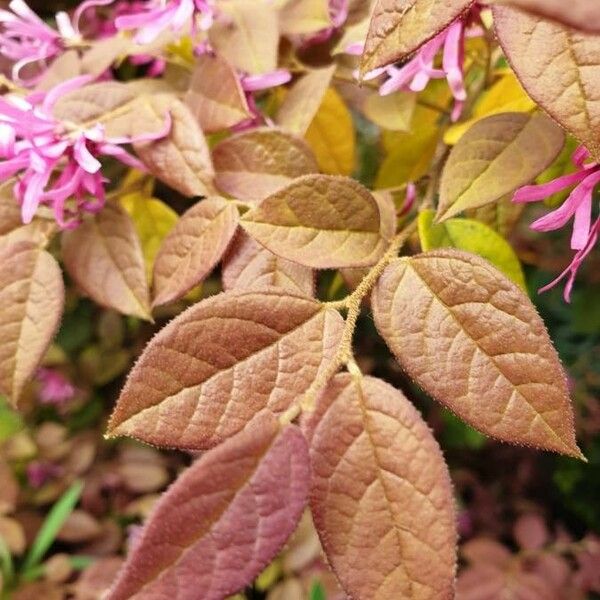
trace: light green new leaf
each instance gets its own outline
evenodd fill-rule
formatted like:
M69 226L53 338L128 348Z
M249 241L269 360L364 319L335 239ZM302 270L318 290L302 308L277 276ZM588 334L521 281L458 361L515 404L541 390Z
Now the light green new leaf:
M526 285L521 265L518 258L509 243L501 236L485 224L473 220L456 218L448 220L441 224L434 224L435 214L433 210L424 210L419 214L418 221L419 236L423 251L449 247L454 248L476 254L489 261L520 287L526 290Z

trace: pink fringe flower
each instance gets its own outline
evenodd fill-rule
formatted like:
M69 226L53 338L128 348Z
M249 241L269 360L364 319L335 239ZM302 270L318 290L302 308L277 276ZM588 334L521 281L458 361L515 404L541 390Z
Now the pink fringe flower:
M240 83L245 93L247 102L252 116L236 125L233 129L235 131L241 131L261 125L265 122L270 123L260 111L254 98L253 92L262 91L285 84L291 80L291 76L290 72L284 69L280 69L268 73L257 75L246 75L242 74L240 77Z
M533 230L543 232L558 230L563 227L573 218L573 229L571 239L571 248L577 251L570 265L554 281L542 288L540 292L550 289L566 278L567 282L564 291L564 299L569 303L572 290L579 268L597 243L600 232L600 217L592 224L593 196L594 189L600 182L600 164L595 162L587 162L591 156L585 147L581 146L573 153L572 162L578 169L573 173L562 176L546 184L525 186L517 191L513 198L513 202L522 203L539 201L570 187L575 186L565 202L560 207L537 220L530 226Z
M46 368L39 368L36 376L40 385L39 394L39 398L42 403L50 405L61 406L74 397L76 392L75 388L69 380L58 370Z
M467 96L464 78L464 47L465 37L480 35L481 31L478 27L472 29L468 28L479 16L479 9L474 7L467 17L461 17L421 47L412 59L399 67L392 65L375 70L368 74L365 79L372 79L379 76L383 73L387 74L388 78L379 89L380 95L384 96L400 90L408 90L416 92L423 91L432 79L446 79L453 95L455 102L451 117L453 121L457 121L461 116ZM365 44L352 44L345 51L350 54L360 54ZM434 63L437 54L442 50L442 63L441 68L435 68Z
M56 14L56 22L57 30L53 29L34 13L23 0L12 0L9 5L9 10L0 9L0 23L2 27L0 33L0 51L5 56L15 62L12 73L13 79L21 85L35 85L42 75L49 61L59 55L67 48L81 43L80 23L83 15L90 8L111 4L115 0L86 0L74 11L72 19L66 12L60 12ZM28 79L22 79L21 72L30 65L36 65L41 68L41 72Z
M72 228L78 224L81 211L96 212L102 208L105 202L105 180L101 173L101 164L97 157L112 157L133 168L144 170L143 164L120 146L124 144L160 139L168 134L171 124L170 115L166 116L165 128L161 132L135 137L107 138L102 124L83 130L75 126L70 126L55 119L52 113L53 106L62 95L83 86L93 79L88 76L81 76L60 84L45 94L33 94L26 98L15 96L0 97L0 160L0 182L17 176L14 193L21 206L23 223L30 223L41 203L52 207L56 221L63 228ZM67 207L67 199L75 199L75 207Z
M168 29L175 32L179 32L191 21L193 32L197 28L205 31L211 27L215 16L214 0L148 0L145 10L136 13L118 16L114 22L118 30L136 30L135 41L140 44L148 44L152 42L164 31Z

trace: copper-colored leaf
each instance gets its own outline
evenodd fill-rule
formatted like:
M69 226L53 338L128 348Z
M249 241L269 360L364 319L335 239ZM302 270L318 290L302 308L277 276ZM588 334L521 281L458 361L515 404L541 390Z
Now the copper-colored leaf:
M305 439L297 426L281 427L271 415L262 415L239 434L204 455L184 473L159 501L110 593L106 600L157 600L167 598L174 600L220 600L248 585L277 553L294 530L306 504L310 478L308 451Z
M523 86L532 98L557 121L583 143L598 160L600 155L600 36L584 34L558 24L506 7L493 8L494 19L497 35L512 66Z
M10 398L12 403L16 408L19 397L26 382L32 376L48 347L59 325L64 303L64 287L60 268L52 256L37 246L27 242L20 242L0 246L0 262L2 266L0 273L0 363L0 392Z
M117 310L122 313L146 319L150 318L149 293L142 250L134 225L127 213L116 204L110 202L93 218L85 222L76 229L63 234L62 254L65 266L69 274L81 289L100 305Z
M298 177L320 171L310 149L304 141L294 136L272 128L264 128L236 134L218 144L213 150L213 157L216 173L216 185L224 192L239 199L251 201L261 200Z
M403 394L386 383L374 378L354 379L347 373L335 377L319 398L315 413L307 424L313 477L310 503L316 526L329 561L348 595L357 599L397 600L401 598L418 598L424 600L448 600L452 599L456 560L455 510L449 474L441 452L427 425Z
M246 98L235 69L223 58L217 55L204 54L196 59L196 64L189 89L186 95L186 103L198 121L203 131L207 133L216 132L234 126L251 115Z
M144 80L139 80L127 84L114 81L108 81L91 84L63 95L57 101L53 109L54 116L58 119L78 124L83 128L89 128L99 123L104 126L107 137L118 137L159 131L164 128L165 117L162 113L158 119L155 115L140 114L140 102L145 100L145 95L160 89L160 82Z
M133 146L144 163L154 175L176 190L187 196L207 196L213 191L212 183L214 172L209 150L203 133L189 108L173 94L158 94L147 98L140 106L139 120L144 120L147 114L149 120L166 119L169 113L172 124L170 133L166 138L151 142L138 143Z
M256 208L245 214L242 219L242 225L251 236L272 252L286 259L314 268L334 268L363 266L375 263L386 248L386 240L382 232L380 211L376 200L368 190L354 180L345 177L320 175L308 175L297 179L289 185L268 197Z
M541 320L530 300L523 291L484 260L456 250L438 250L413 257L396 260L386 270L376 287L373 302L376 325L404 369L423 389L477 429L500 440L542 448L581 458L575 439L573 416L565 373Z
M413 52L464 13L474 4L474 0L378 0L375 6L366 42L361 64L361 74L399 60Z
M211 197L196 204L181 217L172 231L168 234L160 248L155 262L153 275L154 289L153 305L158 306L180 298L206 278L218 263L225 252L238 227L239 214L236 206L220 197Z
M58 229L55 221L50 219L42 218L36 216L31 223L25 225L22 221L21 208L13 192L15 180L9 180L0 185L0 244L13 244L22 241L30 242L40 246L45 247Z
M460 139L451 152L443 171L440 187L440 197L437 216L438 220L446 220L468 209L477 208L496 201L533 180L549 166L559 154L564 144L564 135L561 129L550 119L543 114L509 113L494 114L477 122Z
M223 56L240 71L252 74L260 74L272 72L277 68L279 37L279 29L278 16L275 8L269 0L254 0L250 3L246 0L227 0L219 4L219 9L223 17L217 20L209 32L210 42L219 54Z
M316 114L321 104L335 72L336 64L329 67L311 71L296 81L286 96L282 105L276 117L276 121L282 128L299 135L304 135Z
M260 245L241 231L238 239L234 242L223 263L222 272L223 286L224 290L237 289L262 289L270 287L274 287L286 290L292 293L310 296L314 294L315 279L313 270L309 268L279 257Z
M320 372L328 367L336 352L343 326L340 314L314 300L273 290L269 291L231 291L211 298L193 306L173 320L152 340L131 372L108 426L111 435L128 435L156 445L194 449L210 448L237 432L257 413L266 408L275 413L282 412L303 395Z
M551 19L570 27L592 33L600 33L600 12L598 8L597 0L569 0L568 2L564 0L486 0L490 4L502 4L523 10L547 19Z

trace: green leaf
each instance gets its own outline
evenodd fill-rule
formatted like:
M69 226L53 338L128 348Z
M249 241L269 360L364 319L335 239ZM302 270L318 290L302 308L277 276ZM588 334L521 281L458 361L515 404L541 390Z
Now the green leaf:
M53 506L36 537L26 558L23 565L23 572L25 573L37 566L53 543L57 535L67 518L71 514L79 499L83 489L83 481L76 481L70 487Z
M509 243L491 228L481 222L468 219L452 218L440 224L434 224L435 213L432 209L420 212L418 219L419 234L421 245L424 251L448 247L455 248L479 255L487 260L495 266L514 282L525 290L527 289L522 268L519 260Z
M326 594L323 586L320 581L314 581L311 588L310 593L310 600L326 600Z
M0 442L3 442L19 431L25 426L19 414L10 407L7 402L5 397L0 395Z

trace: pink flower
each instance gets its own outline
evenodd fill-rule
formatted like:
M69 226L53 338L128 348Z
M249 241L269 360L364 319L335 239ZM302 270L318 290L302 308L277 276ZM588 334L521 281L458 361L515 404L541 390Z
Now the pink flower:
M76 390L69 380L58 370L45 368L40 368L37 372L37 379L40 384L39 396L41 403L53 405L61 406L74 397Z
M137 137L107 138L103 126L99 124L87 129L60 122L53 117L52 109L57 100L65 93L79 88L90 82L92 78L88 76L81 76L60 84L45 94L33 94L26 98L15 96L0 97L0 158L6 159L0 163L0 182L18 176L13 192L21 205L23 222L30 223L40 204L52 205L56 221L63 229L77 226L81 211L96 212L101 209L105 201L105 180L102 175L99 157L113 157L132 167L144 170L142 163L122 148L123 144L160 139L169 133L171 122L168 114L164 131ZM67 205L69 199L74 199L74 203Z
M464 43L466 35L480 35L479 27L467 32L468 26L479 17L479 9L474 7L467 17L461 17L421 47L417 52L414 57L399 67L393 65L375 70L368 74L365 79L372 79L384 73L389 77L380 88L380 95L384 96L400 90L408 90L416 92L424 91L431 79L446 79L452 92L455 102L451 117L454 122L460 118L467 97L467 93L464 80ZM364 45L352 44L345 51L350 54L360 54ZM437 68L433 65L437 55L442 50L442 63L441 68Z
M539 291L545 291L553 287L567 277L567 282L564 293L565 301L570 301L571 292L578 271L585 258L589 255L596 243L600 234L600 217L592 224L593 194L594 189L600 182L600 164L595 162L586 163L590 156L588 151L581 145L573 154L572 160L577 169L574 173L562 176L546 184L525 186L515 193L513 201L519 203L539 201L567 188L575 186L565 202L557 209L536 220L531 226L532 230L545 232L563 228L573 217L573 230L571 238L571 248L577 252L568 268L555 280Z
M263 124L265 120L269 123L259 109L254 98L253 92L258 91L262 91L285 84L291 80L291 75L289 71L283 69L279 69L269 73L257 75L240 75L240 81L241 85L246 95L246 99L252 116L238 124L233 129L236 131L242 131Z
M27 481L30 486L35 489L39 489L49 481L62 475L63 470L60 466L50 463L38 461L35 461L28 464L26 470Z
M145 9L137 13L118 16L114 22L118 30L136 30L135 41L140 44L147 44L152 42L164 31L168 28L175 32L181 31L187 23L191 21L193 32L198 28L202 30L208 30L212 25L215 14L214 0L149 0Z
M24 85L35 85L42 73L40 73L26 81L21 78L21 71L27 66L36 64L44 69L48 61L59 55L67 48L81 43L80 23L82 16L89 8L111 4L114 0L86 0L76 9L71 20L68 14L62 11L56 14L56 22L57 30L50 27L31 10L23 0L12 0L9 5L9 10L0 9L0 23L2 27L0 34L0 52L15 62L13 69L13 79Z

